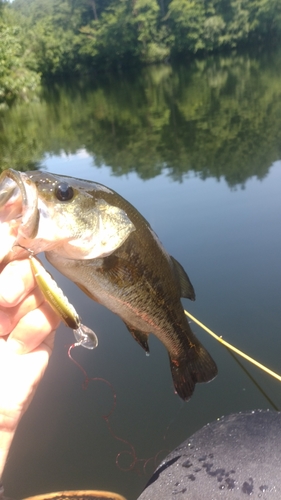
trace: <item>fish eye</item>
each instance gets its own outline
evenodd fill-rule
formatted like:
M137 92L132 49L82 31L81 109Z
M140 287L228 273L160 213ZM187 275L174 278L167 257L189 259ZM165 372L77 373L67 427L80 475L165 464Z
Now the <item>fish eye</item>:
M72 199L74 195L74 191L72 187L66 182L61 182L56 186L55 193L56 196L59 201L68 201Z

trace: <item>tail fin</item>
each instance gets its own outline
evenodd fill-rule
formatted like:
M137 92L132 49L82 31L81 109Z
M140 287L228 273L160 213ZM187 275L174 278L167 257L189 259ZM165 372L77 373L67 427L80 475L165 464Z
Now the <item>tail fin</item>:
M194 391L195 385L197 383L211 381L217 374L217 366L209 354L202 345L198 343L200 345L196 345L196 349L194 349L183 358L175 359L170 359L170 364L175 390L177 393L183 400L188 401L191 397ZM192 351L192 357L190 356Z

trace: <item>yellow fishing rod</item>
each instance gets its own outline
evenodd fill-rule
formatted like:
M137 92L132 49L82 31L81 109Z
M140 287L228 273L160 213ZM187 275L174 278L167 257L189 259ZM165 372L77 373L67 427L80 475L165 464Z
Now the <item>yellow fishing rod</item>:
M185 310L184 311L185 313L189 318L203 329L219 342L229 349L245 359L276 379L280 382L281 382L281 376L268 368L243 352L224 340L223 338L215 334L212 330L207 327L195 317Z

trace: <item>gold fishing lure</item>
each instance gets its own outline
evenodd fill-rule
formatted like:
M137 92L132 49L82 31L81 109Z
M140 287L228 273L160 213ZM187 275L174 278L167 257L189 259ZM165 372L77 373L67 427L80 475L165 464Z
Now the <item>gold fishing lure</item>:
M72 328L77 342L84 347L90 349L94 349L98 344L98 339L95 333L89 328L81 323L80 318L73 305L69 301L50 274L46 270L39 259L35 258L31 251L29 257L32 270L36 281L45 299L68 327Z

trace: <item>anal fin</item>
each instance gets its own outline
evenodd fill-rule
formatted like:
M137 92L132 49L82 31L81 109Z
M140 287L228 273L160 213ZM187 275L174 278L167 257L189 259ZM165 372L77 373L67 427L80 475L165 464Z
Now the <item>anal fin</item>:
M126 326L129 331L133 337L138 343L146 352L147 353L149 353L148 336L148 334L142 331L138 330L130 325L126 323L125 324Z

